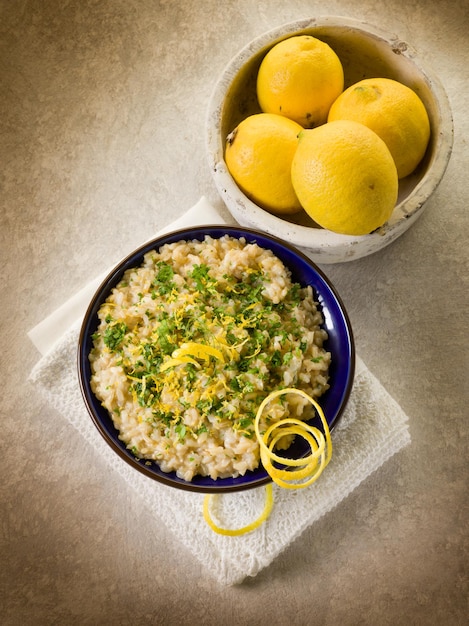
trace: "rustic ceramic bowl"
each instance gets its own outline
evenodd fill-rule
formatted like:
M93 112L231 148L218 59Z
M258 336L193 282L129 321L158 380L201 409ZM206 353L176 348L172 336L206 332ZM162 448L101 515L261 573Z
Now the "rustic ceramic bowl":
M239 224L260 230L279 237L303 250L317 263L337 263L354 260L380 250L395 240L411 226L423 212L426 202L441 181L450 158L453 140L453 122L448 98L438 78L424 64L414 49L397 37L350 18L334 17L322 17L298 21L276 28L255 39L245 47L229 62L215 86L208 108L206 132L206 141L209 163L217 189L230 212ZM400 81L414 90L425 104L431 122L431 137L427 151L416 171L400 181L398 201L390 219L383 227L366 236L352 236L340 235L319 227L304 212L287 218L280 218L265 211L244 195L229 174L224 159L225 138L243 118L260 111L256 95L256 77L261 61L269 49L281 40L299 34L309 34L326 42L335 50L342 62L345 76L345 88L366 77L387 77Z

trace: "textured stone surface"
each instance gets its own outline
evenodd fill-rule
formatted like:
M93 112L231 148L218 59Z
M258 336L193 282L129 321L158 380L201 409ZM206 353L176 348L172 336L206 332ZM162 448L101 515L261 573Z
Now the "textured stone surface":
M174 2L142 0L19 0L0 2L0 257L3 267L1 317L1 457L0 604L3 624L293 624L465 624L468 616L468 441L467 408L469 403L467 319L469 260L467 249L468 78L466 56L469 22L467 2L445 4L435 0L393 0L389 3L302 0ZM212 86L228 59L251 38L278 25L317 13L355 16L394 32L414 45L440 76L448 92L454 115L455 139L452 159L442 182L423 215L409 231L384 251L348 264L324 267L347 305L355 331L358 352L409 416L412 445L387 463L329 515L318 522L267 569L236 588L219 588L164 527L159 527L66 421L38 397L26 377L39 356L25 333L86 282L196 202L202 194L222 209L206 163L204 140L205 111Z

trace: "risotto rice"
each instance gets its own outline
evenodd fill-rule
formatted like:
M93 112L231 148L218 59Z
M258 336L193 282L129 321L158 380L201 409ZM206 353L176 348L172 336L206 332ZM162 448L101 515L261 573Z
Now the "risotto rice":
M99 326L93 337L93 347L89 355L92 372L92 390L110 414L121 439L137 458L156 461L164 472L173 472L189 482L196 475L218 478L235 477L259 466L259 448L254 430L254 419L260 403L271 391L293 386L318 399L328 388L328 373L331 356L323 347L327 334L311 288L292 282L289 269L270 251L252 243L225 235L217 240L208 236L202 241L178 241L146 254L140 267L128 270L99 310ZM308 420L309 404L302 397L292 397L286 403L284 399L273 402L264 417L264 425L291 415ZM285 440L282 447L288 447L291 441Z

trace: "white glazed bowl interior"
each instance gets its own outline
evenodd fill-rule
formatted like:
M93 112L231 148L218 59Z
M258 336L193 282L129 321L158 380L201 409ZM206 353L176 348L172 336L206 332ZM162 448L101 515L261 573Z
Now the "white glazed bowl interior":
M324 17L293 22L270 31L252 41L233 58L224 70L215 87L209 105L206 130L206 139L209 163L216 187L228 209L239 224L258 229L281 238L305 251L317 263L340 263L369 255L387 246L406 231L422 213L425 203L441 181L450 158L453 140L453 122L448 98L439 80L422 62L413 48L395 36L386 34L366 24L349 18ZM307 34L315 36L329 44L339 56L344 67L345 88L366 77L389 77L406 84L416 92L425 104L431 122L431 139L423 160L414 173L400 181L398 201L390 219L383 227L368 235L360 236L341 235L318 227L304 212L282 219L262 209L243 194L228 172L224 159L225 138L243 118L260 111L256 95L256 79L259 66L267 51L280 40L299 34Z

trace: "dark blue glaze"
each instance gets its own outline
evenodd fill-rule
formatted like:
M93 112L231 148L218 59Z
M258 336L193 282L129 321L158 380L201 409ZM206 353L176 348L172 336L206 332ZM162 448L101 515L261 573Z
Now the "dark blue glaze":
M271 250L291 271L293 280L304 286L311 285L324 317L324 326L330 336L324 348L332 353L332 363L330 367L330 389L321 397L320 402L331 431L337 423L345 407L352 388L355 365L355 353L353 335L347 313L340 298L324 273L304 254L279 239L266 234L241 227L221 226L202 226L175 231L157 238L139 248L119 263L103 282L92 299L84 318L80 332L78 352L78 373L83 398L94 424L111 448L132 466L147 476L170 486L198 492L222 492L235 491L258 486L269 482L270 478L262 467L241 477L213 480L206 477L195 477L190 483L179 478L173 473L163 473L157 464L136 459L120 440L107 410L102 407L90 388L91 370L88 355L92 348L92 336L98 325L98 310L112 289L120 280L127 269L141 265L144 255L151 250L158 249L165 244L187 239L203 239L206 234L216 239L226 234L236 238L243 237L249 242ZM303 456L309 453L309 446L299 437L287 452L289 456Z

